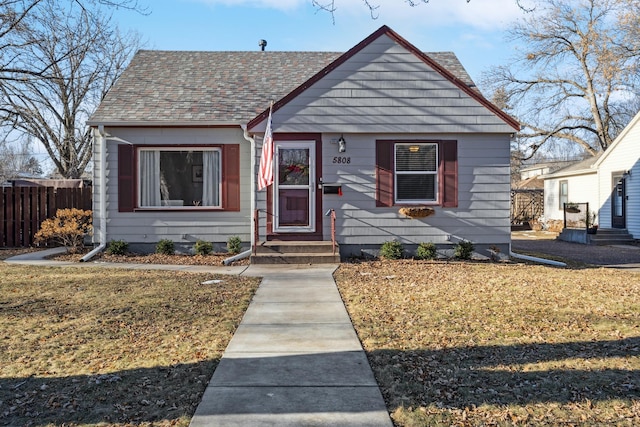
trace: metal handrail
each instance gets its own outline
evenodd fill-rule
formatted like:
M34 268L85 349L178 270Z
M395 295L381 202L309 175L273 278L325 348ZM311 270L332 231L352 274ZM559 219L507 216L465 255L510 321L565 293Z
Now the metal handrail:
M332 252L334 256L336 252L336 214L334 209L331 209L331 230L332 248Z
M254 221L254 242L252 250L255 256L257 252L257 246L259 239L259 227L260 213L261 209L255 209L253 221ZM332 252L335 256L337 244L336 239L336 216L335 209L330 209L331 213L330 215L331 221L331 230L332 248ZM268 215L271 213L265 211Z
M259 240L259 209L255 209L254 214L254 241L252 250L254 255L258 254L257 253L257 244Z

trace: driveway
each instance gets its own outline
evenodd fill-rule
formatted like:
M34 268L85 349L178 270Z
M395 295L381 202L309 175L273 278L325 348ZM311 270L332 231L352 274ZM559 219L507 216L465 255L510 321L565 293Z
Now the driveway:
M512 250L517 253L521 251L534 252L540 254L549 254L588 264L621 268L640 268L640 246L624 245L605 246L587 245L556 240L556 234L548 232L519 231L512 233Z

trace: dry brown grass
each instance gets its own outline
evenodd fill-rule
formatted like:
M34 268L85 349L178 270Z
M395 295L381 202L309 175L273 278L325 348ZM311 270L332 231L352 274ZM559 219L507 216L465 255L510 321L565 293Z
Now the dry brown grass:
M367 353L394 421L399 426L459 425L464 426L519 425L547 426L556 425L606 425L627 426L640 425L640 274L608 269L563 269L521 264L459 263L401 261L378 261L342 265L336 274L336 279L354 324Z
M337 282L397 426L581 425L640 426L640 273L590 268L563 269L519 264L421 262L405 260L343 264L336 274ZM95 269L55 269L0 265L0 424L69 426L101 424L111 426L148 425L186 425L258 282L254 278L220 277L225 283L215 286L199 284L212 275Z
M108 269L38 268L0 263L0 425L24 426L31 425L73 426L98 424L112 426L145 425L187 425L220 358L238 324L259 282L256 278L175 272ZM203 286L203 281L218 278L222 283Z

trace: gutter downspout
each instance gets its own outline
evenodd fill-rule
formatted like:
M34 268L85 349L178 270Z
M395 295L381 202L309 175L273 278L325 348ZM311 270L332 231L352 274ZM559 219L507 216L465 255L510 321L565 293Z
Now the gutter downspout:
M100 153L100 222L99 245L80 259L81 263L88 261L98 253L105 249L107 242L107 235L106 231L107 223L106 216L107 212L106 203L106 148L107 140L103 125L99 125L97 129L97 136L99 141ZM95 130L93 135L96 135Z
M561 267L567 267L566 263L561 262L547 259L530 256L522 254L517 254L511 250L511 244L509 244L509 252L510 256L516 258L534 262L538 263L547 264L552 266Z
M252 249L249 249L245 251L238 254L225 259L222 261L223 265L227 266L236 261L242 259L249 257L252 253Z
M250 190L251 194L250 201L250 249L223 260L223 265L228 265L235 261L249 257L252 253L252 249L257 242L255 242L255 229L256 225L253 220L253 212L255 212L257 202L256 199L256 193L255 170L256 166L255 151L256 143L255 145L255 140L248 132L247 125L243 124L241 126L244 139L250 143L250 169L251 173L250 186Z

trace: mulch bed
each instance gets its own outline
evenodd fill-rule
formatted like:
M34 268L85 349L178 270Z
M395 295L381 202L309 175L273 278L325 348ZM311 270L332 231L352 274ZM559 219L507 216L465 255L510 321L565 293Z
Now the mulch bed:
M152 254L139 254L113 255L103 252L97 254L89 261L94 262L125 263L144 264L195 265L205 265L218 266L222 265L224 260L233 255L226 253L218 253L206 255L198 255L176 254L172 255ZM80 259L89 251L84 251L81 253L73 254L67 253L59 254L48 257L48 259L72 262L80 262ZM249 265L249 257L241 260L236 261L231 265Z

